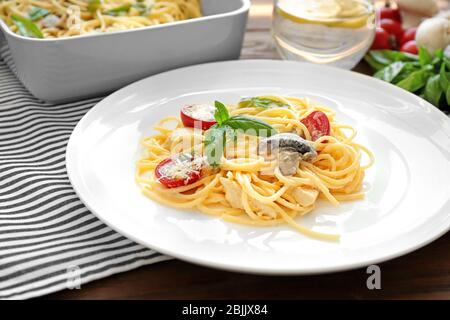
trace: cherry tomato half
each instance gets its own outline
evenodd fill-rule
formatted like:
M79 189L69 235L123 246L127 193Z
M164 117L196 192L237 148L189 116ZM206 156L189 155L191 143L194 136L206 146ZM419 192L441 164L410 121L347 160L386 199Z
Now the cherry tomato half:
M179 154L166 159L160 162L155 169L155 175L159 182L168 188L174 188L188 185L193 183L197 181L201 178L202 174L202 166L201 162L195 160L193 156L189 154Z
M401 40L401 45L402 45L409 41L414 40L415 40L415 36L416 34L417 28L413 27L415 28L410 28L405 31Z
M415 40L411 40L403 44L400 50L400 51L418 55L418 49Z
M330 123L326 114L320 111L314 111L306 117L300 121L305 125L309 132L313 141L319 139L320 137L330 135Z
M381 28L376 28L376 31L374 40L371 49L377 50L386 49L392 49L392 46L390 40L390 36L388 32Z
M200 128L206 130L216 123L214 116L215 111L215 107L207 104L194 104L192 105L187 105L182 108L180 113L181 119L185 127Z
M390 19L381 19L379 24L381 28L382 28L389 33L389 34L394 36L397 44L400 44L404 32L401 23L397 21Z

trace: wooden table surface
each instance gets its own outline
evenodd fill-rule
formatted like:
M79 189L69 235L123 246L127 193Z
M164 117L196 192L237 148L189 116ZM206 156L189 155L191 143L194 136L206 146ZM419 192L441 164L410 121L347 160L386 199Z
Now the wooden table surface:
M80 290L67 290L47 296L52 299L318 299L322 298L361 299L373 298L382 299L450 299L450 233L427 246L408 255L379 265L381 269L381 290L368 290L366 284L368 275L365 268L346 272L313 276L284 277L245 275L206 268L175 260L150 265L83 285ZM274 47L270 33L270 19L272 8L272 0L253 0L251 13L242 54L242 59L256 58L279 59ZM371 70L362 63L356 67L356 71L367 73Z

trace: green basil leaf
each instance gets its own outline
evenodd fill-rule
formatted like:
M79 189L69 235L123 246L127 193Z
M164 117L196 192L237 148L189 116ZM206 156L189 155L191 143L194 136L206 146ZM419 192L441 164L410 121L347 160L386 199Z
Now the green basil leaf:
M434 56L439 59L442 60L444 57L444 50L442 49L438 49L434 52Z
M266 123L262 121L256 119L250 118L243 116L235 116L228 119L225 124L235 130L242 130L246 134L261 136L270 136L276 133L276 131L273 127Z
M211 127L206 131L204 143L206 156L207 156L207 160L210 165L214 167L218 166L220 164L220 160L223 154L226 142L226 135L227 127L216 124Z
M400 72L391 82L393 83L397 83L406 78L413 72L421 70L421 67L419 63L417 62L406 62L404 66Z
M92 13L96 11L96 10L100 8L101 4L101 0L89 0L88 3L88 11L90 11Z
M391 50L373 50L365 55L364 59L370 66L376 70L381 70L382 68L387 66L394 62L400 61L405 62L418 62L419 59L417 55L415 55L408 53Z
M214 167L218 166L220 164L220 160L224 152L227 141L237 141L238 131L246 134L266 137L275 134L276 131L273 127L266 123L258 120L242 116L234 116L220 123L219 122L208 129L205 134L204 145L207 158L209 164ZM220 113L226 110L225 106L216 100L216 112ZM215 120L220 120L217 116Z
M443 61L446 66L447 70L450 70L450 58L449 58L445 56L444 57Z
M28 14L29 18L33 21L35 21L43 17L44 17L50 13L50 11L46 9L38 7L34 7L34 6L29 10Z
M252 107L257 108L263 108L265 109L277 107L283 107L287 105L281 102L268 98L254 97L250 97L252 98L246 98L242 99L239 103L239 107L242 108L248 108Z
M397 61L410 62L419 61L419 59L418 55L413 54L405 52L398 51L392 50L383 50L384 54L386 58L392 61Z
M441 64L440 73L440 83L441 87L444 92L446 91L450 83L450 77L449 73L446 72L446 67L444 63Z
M398 61L393 63L374 74L374 77L388 82L392 82L400 73L406 65L406 63L404 62Z
M368 54L367 53L364 57L364 59L373 69L377 71L382 69L386 66L383 64L379 63Z
M430 77L430 71L426 69L424 69L417 71L413 72L408 76L404 79L395 84L396 85L406 90L411 92L415 92L425 86L429 77Z
M35 24L29 19L13 14L11 18L13 22L18 28L21 34L22 35L27 37L38 38L42 38L44 37L39 27Z
M369 56L376 62L382 65L386 66L393 62L395 60L390 57L386 54L387 50L373 50L369 52Z
M425 65L430 64L432 61L432 57L428 50L422 47L420 47L419 50L419 60L420 64L424 66Z
M132 5L131 7L137 10L141 16L145 15L150 11L152 7L151 6L147 7L147 5L143 3L139 3L139 0L138 3Z
M448 106L450 106L450 85L445 92L445 94L446 96L445 95L446 101Z
M117 16L123 13L127 13L129 10L131 6L130 4L124 4L124 5L111 9L105 12L105 14L113 16Z
M439 102L442 95L443 91L440 84L440 75L438 74L431 77L430 77L426 85L425 90L425 99L431 103L436 106L439 106Z
M224 104L218 101L215 101L215 108L216 108L215 112L214 117L218 124L219 125L221 125L230 118L229 112Z

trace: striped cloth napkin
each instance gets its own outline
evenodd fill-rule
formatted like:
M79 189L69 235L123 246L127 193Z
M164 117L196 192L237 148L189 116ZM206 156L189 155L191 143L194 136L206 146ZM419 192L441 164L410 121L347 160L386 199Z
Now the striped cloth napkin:
M112 230L90 213L77 197L67 177L65 165L65 149L72 130L83 115L100 100L99 98L64 104L48 104L35 99L21 84L7 66L7 62L12 62L6 52L2 50L4 61L0 60L0 299L24 299L43 295L67 288L73 288L93 280L170 258L135 243Z

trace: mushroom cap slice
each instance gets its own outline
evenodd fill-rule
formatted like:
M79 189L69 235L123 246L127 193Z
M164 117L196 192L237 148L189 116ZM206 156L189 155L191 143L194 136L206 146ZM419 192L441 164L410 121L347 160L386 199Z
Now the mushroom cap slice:
M264 139L260 142L258 146L258 154L263 155L272 156L276 152L286 151L295 152L300 155L302 160L309 161L314 159L317 155L316 151L313 144L311 142L304 139L298 135L293 133L280 133Z
M261 141L258 146L258 154L267 159L278 159L278 167L283 175L294 175L298 168L300 160L309 161L313 160L317 155L314 145L310 142L293 133L281 133L272 136Z

